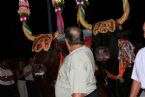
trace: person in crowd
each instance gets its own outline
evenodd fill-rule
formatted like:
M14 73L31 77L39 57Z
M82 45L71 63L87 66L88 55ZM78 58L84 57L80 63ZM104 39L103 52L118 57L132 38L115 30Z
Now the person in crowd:
M24 72L26 83L28 95L28 97L40 97L40 92L39 87L37 81L35 81L35 75L33 71L33 67L35 66L34 62L34 58L30 58L29 61L28 65L26 67L25 65Z
M17 71L16 69L17 81L17 85L20 97L28 97L27 89L26 84L24 73L25 62L21 61L19 61Z
M97 94L96 80L94 75L95 69L95 65L94 58L92 52L89 47L84 46L84 40L82 31L77 27L70 27L66 30L65 35L65 41L68 49L70 53L64 60L63 64L61 66L59 71L57 80L55 86L55 93L56 97L99 97L98 92Z
M145 47L143 48L141 48L138 52L136 56L135 62L134 65L132 74L131 78L133 79L132 86L131 90L130 97L137 97L137 96L139 92L140 88L145 89L145 69L144 71L145 67ZM143 30L144 32L143 35L145 39L145 22L143 25Z
M14 86L14 82L15 84L13 73L10 69L10 67L7 61L5 60L4 59L0 65L0 97L14 97L14 88L13 90Z

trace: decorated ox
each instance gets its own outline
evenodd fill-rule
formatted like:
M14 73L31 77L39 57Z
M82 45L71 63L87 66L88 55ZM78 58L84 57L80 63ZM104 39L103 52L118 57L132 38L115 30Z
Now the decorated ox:
M104 90L107 93L108 97L128 97L129 93L131 80L130 77L131 70L132 64L134 60L134 48L132 44L126 39L123 38L121 34L122 30L122 27L121 27L128 17L130 10L129 4L128 0L123 0L123 14L120 18L115 20L113 19L103 21L92 24L87 23L85 20L85 12L83 8L88 2L88 0L76 0L76 1L78 8L77 19L80 24L85 28L91 31L93 35L93 44L92 46L93 48L96 61L96 63L99 68L97 75L99 86L101 83L101 86Z
M64 30L64 26L63 19L61 15L61 10L64 3L64 1L62 0L52 0L52 3L55 8L55 10L57 17L57 31L54 33L51 32L47 34L43 34L35 35L37 36L32 35L32 31L29 28L27 24L27 20L30 14L29 4L28 0L19 0L19 8L18 12L20 16L20 21L22 22L22 26L24 34L29 40L33 41L32 51L34 52L35 64L36 64L33 68L34 73L35 75L35 79L40 82L40 86L42 94L43 97L55 97L54 89L54 85L56 78L57 80L57 75L59 67L59 66L63 61L63 57L67 54L67 50L63 41L63 39L64 33L63 35Z

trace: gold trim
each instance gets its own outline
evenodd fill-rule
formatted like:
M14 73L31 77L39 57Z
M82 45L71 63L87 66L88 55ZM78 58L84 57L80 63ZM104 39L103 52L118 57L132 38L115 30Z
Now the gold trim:
M93 28L93 34L96 35L99 33L101 33L114 32L116 29L116 24L114 20L112 19L108 20L107 20L99 22L96 23Z

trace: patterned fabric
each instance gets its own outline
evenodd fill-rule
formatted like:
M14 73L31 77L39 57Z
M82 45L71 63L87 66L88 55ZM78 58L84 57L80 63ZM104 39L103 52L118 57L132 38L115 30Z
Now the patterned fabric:
M111 20L108 20L96 23L93 28L93 34L95 35L99 33L101 33L114 32L116 29L116 24L114 20L113 19L109 19Z
M118 47L119 45L119 54L118 58L119 60L123 60L123 61L127 67L132 63L134 62L135 58L134 49L134 45L133 47L132 43L127 40L120 40L122 39L118 40L118 45L119 43Z
M53 39L52 34L43 34L36 36L36 37L32 47L32 51L35 52L39 52L43 50L46 51L48 51L50 47L52 40Z

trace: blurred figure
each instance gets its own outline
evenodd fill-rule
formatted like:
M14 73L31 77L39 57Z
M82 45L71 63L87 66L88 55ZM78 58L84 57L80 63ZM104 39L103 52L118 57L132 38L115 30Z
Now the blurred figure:
M7 61L5 60L4 59L0 65L0 96L3 97L14 97L14 89L13 89L15 81L14 83L14 80L13 73L10 69L10 67Z
M131 77L133 80L132 86L131 90L130 97L137 97L137 96L139 92L140 88L145 89L145 69L144 71L145 67L145 47L141 49L138 51L138 52L136 56L135 63L133 69L132 76ZM145 39L145 22L143 25L143 30L144 32L143 35Z
M35 77L33 70L34 65L35 66L34 62L34 58L30 58L29 61L28 65L26 67L25 65L24 72L26 83L28 93L28 97L40 97L40 92L37 81L36 82L34 77Z
M27 89L26 84L24 73L24 71L25 63L23 61L19 61L18 66L16 73L18 81L17 84L20 97L28 97Z

